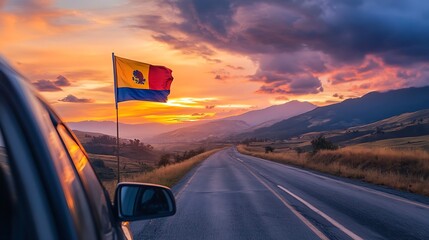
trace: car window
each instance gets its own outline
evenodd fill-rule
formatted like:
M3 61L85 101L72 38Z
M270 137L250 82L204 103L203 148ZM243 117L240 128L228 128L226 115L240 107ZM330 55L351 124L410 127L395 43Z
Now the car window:
M75 226L80 234L94 234L94 229L93 220L90 213L90 207L88 203L80 180L74 167L69 158L68 152L64 147L60 138L50 117L50 111L42 101L35 101L33 106L37 107L38 114L43 120L45 126L41 126L46 134L47 140L49 143L49 149L54 157L55 156L53 163L66 200L70 213L72 216Z
M57 124L57 130L61 137L67 149L77 171L80 177L92 208L96 223L98 228L105 238L106 237L113 233L113 227L111 223L113 220L113 216L111 212L111 204L108 200L105 192L91 166L85 153L67 128L62 124Z

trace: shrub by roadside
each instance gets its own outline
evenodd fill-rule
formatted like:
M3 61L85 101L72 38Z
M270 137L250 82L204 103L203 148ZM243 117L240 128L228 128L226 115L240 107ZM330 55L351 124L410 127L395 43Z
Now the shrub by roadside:
M359 179L376 184L384 185L399 189L417 193L429 196L429 153L422 150L394 150L382 148L374 149L367 149L355 147L349 147L331 151L321 150L314 154L298 154L293 152L275 153L266 154L262 152L249 151L251 150L244 145L240 145L236 148L242 153L270 160L281 163L294 165L315 170L340 176Z

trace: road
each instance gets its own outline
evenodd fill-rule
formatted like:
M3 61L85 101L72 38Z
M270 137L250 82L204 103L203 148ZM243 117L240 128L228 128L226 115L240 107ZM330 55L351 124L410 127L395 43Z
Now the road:
M173 188L177 201L178 211L174 217L132 223L131 228L136 239L429 239L429 198L360 182L296 168L240 154L232 147L211 156Z

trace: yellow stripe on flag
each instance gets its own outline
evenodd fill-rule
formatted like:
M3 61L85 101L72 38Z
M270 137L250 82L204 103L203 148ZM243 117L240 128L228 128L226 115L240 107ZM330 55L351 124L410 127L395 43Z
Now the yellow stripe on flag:
M135 61L115 56L116 69L117 75L117 87L120 88L125 87L139 89L149 89L149 73L150 65L148 64Z

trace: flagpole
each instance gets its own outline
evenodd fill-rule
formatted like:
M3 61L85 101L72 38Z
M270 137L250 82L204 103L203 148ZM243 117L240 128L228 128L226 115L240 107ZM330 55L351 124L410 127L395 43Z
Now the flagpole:
M117 92L117 76L115 58L113 51L112 53L113 70L114 78L114 87L115 99L116 117L116 126L117 134L116 141L117 165L117 179L118 185L120 182L120 166L119 147L119 130L118 115L118 111Z

